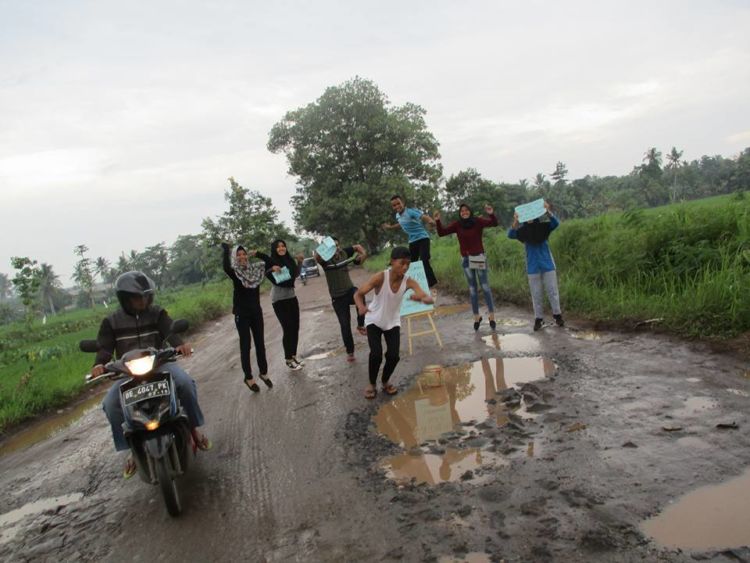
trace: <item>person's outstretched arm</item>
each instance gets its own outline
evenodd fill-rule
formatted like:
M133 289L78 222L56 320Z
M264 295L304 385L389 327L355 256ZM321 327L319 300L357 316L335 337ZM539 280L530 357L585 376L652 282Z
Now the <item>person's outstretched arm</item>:
M222 261L224 270L228 277L229 277L233 280L237 279L236 273L234 271L231 265L230 254L230 247L228 243L222 241L221 245L223 254Z
M434 303L432 296L425 293L417 281L410 277L406 281L407 288L412 289L414 293L410 295L410 299L414 301L419 301L425 304L429 304Z

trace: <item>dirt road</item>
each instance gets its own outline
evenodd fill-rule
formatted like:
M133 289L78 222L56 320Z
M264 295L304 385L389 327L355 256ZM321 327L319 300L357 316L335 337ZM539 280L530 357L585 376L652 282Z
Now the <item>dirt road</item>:
M302 310L300 355L308 358L304 371L292 373L283 366L279 327L269 302L264 303L267 348L275 387L253 396L242 384L236 335L231 315L205 328L192 339L197 355L183 363L196 381L214 450L201 454L181 487L186 502L183 516L167 517L157 488L119 477L124 457L114 454L103 413L95 407L51 438L20 451L0 455L0 559L4 561L48 560L147 561L373 561L384 560L565 561L708 560L733 561L750 559L747 504L729 519L745 518L737 539L714 532L693 552L664 548L648 538L656 530L641 523L689 491L741 475L750 466L749 367L739 359L716 355L698 345L655 336L589 332L553 326L533 334L525 311L503 307L495 340L485 326L475 336L468 311L441 307L437 321L445 346L440 351L428 335L417 340L415 354L409 357L402 335L402 360L394 377L402 390L394 401L381 395L370 403L362 398L367 369L366 340L357 336L357 363L347 365L323 278L297 288ZM677 546L697 536L678 524ZM419 376L427 364L443 365L444 370ZM750 478L736 489L748 495Z

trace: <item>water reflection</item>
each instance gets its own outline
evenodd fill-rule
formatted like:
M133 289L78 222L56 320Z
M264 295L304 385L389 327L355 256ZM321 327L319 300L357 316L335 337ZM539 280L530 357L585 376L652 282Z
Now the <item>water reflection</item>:
M725 549L750 545L750 468L744 474L723 484L703 487L689 493L667 508L659 515L645 521L641 526L642 530L662 545L674 548L701 550Z
M381 462L381 467L385 468L388 477L398 482L410 482L413 478L417 483L438 484L444 482L459 480L467 471L476 469L484 465L507 465L508 461L495 454L476 448L460 449L448 448L443 455L433 454L422 454L414 455L406 453L388 457Z
M529 353L538 352L540 348L540 342L533 336L526 334L514 333L516 334L499 335L495 333L481 338L487 345L499 350L511 353Z
M484 358L477 362L443 369L438 379L435 375L434 368L420 375L413 387L382 406L374 417L377 430L395 443L407 448L411 448L429 440L433 440L467 422L492 419L500 426L507 424L509 412L527 417L534 416L524 410L524 403L510 411L506 408L498 396L499 392L553 375L557 366L548 359L540 357L524 357L520 358Z

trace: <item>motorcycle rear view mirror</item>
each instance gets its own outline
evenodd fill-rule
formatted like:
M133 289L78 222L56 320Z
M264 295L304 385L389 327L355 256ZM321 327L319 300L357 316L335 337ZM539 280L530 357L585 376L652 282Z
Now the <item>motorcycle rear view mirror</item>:
M91 353L97 353L99 350L99 346L97 340L83 340L79 342L79 348L82 352Z
M176 320L172 323L171 330L171 334L177 334L182 333L187 331L189 327L189 321L182 319L178 319L180 320Z

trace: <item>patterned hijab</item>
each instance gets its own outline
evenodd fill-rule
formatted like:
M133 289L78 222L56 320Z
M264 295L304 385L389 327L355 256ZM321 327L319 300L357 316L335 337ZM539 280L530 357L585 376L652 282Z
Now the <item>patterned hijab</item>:
M257 288L262 282L265 271L265 266L263 262L259 262L249 263L244 266L240 265L236 255L239 250L246 250L240 245L233 249L231 258L232 268L240 281L245 288Z

